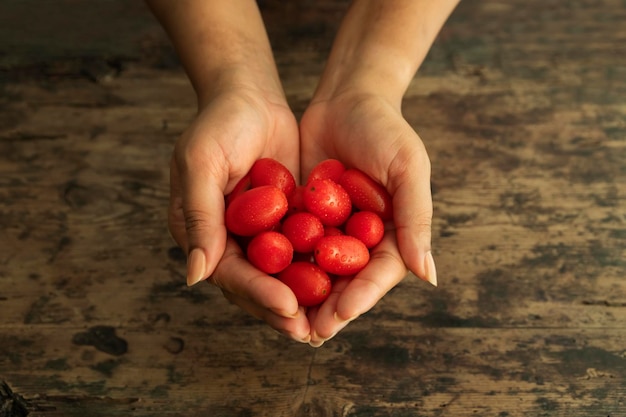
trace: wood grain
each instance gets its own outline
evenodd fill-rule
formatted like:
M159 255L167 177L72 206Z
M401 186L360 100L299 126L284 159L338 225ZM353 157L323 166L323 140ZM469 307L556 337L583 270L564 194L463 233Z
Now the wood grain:
M31 416L363 416L519 416L626 417L626 83L626 3L616 0L563 2L467 0L454 12L406 95L403 112L426 143L433 165L432 181L435 210L433 241L441 286L435 290L410 275L371 311L318 350L291 342L228 303L209 285L186 288L184 256L169 237L165 221L168 192L168 162L173 142L192 119L195 105L191 88L160 28L144 8L117 1L104 2L94 9L64 0L56 12L33 12L43 26L18 42L19 24L0 25L0 257L0 381L4 381L0 403L14 417L25 407ZM260 1L289 101L297 115L303 113L347 1L282 2ZM29 17L24 3L11 0L0 6L0 16ZM66 29L78 35L90 29L93 41L68 43ZM101 16L122 16L111 26L102 24ZM68 29L72 15L82 23Z

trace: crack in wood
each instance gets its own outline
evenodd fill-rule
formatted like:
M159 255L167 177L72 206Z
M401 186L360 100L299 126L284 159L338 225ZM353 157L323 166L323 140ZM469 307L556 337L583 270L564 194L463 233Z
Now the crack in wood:
M600 300L592 300L588 299L582 301L583 306L584 305L593 306L616 307L626 307L626 302L618 302L606 300L598 299Z
M312 354L310 362L308 367L305 385L304 391L302 396L301 407L306 406L309 389L310 386L313 385L311 378L312 370L318 350L316 349L315 349Z
M14 393L5 381L0 380L0 417L25 417L29 414L27 402L18 394Z

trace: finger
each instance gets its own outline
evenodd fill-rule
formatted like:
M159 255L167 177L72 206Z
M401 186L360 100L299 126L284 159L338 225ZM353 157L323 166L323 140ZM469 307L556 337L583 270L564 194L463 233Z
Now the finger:
M394 233L390 231L385 234L383 239L371 253L371 259L367 266L360 272L353 279L342 292L337 304L337 318L342 321L349 321L370 310L385 294L399 283L407 274L407 269L398 251Z
M338 317L337 312L337 306L343 292L352 280L352 277L339 277L333 284L331 293L327 299L319 306L311 308L306 312L311 326L311 339L309 344L314 347L320 347L326 341L333 337L348 324L350 320L343 320Z
M315 323L320 307L321 306L314 306L310 307L306 307L306 315L310 324L311 328L311 331L313 331L313 324ZM332 296L332 291L331 294Z
M420 141L420 147L416 152L403 152L390 171L390 177L395 185L393 192L394 220L397 231L398 244L402 258L410 270L418 277L436 286L437 282L436 271L431 251L431 230L433 209L430 182L430 162L423 146Z
M245 258L241 250L234 240L229 237L223 257L210 278L211 282L226 292L234 294L254 304L287 318L294 318L298 313L298 303L294 294L287 286L277 279L266 274L251 265Z
M396 238L396 230L392 228L386 231L382 241L372 250L370 261L366 267L353 278L343 278L334 284L332 293L328 298L318 309L314 317L308 316L311 323L311 345L316 347L332 337L349 323L372 308L381 298L401 281L408 273L407 267L399 251Z
M255 317L266 322L271 327L280 333L294 340L307 344L310 340L310 327L304 307L299 307L296 315L292 318L287 318L257 304L241 296L222 290L225 298L245 311Z
M372 253L372 257L368 266L353 278L340 278L333 286L333 291L326 301L320 306L313 319L309 317L311 324L311 340L309 344L314 347L318 347L334 336L352 321L372 308L387 292L401 281L406 276L407 270L397 250L393 233L388 233L383 240Z
M187 283L191 286L212 274L224 251L226 239L226 230L224 222L224 203L223 184L225 180L221 180L220 175L227 178L227 171L222 174L212 172L207 168L209 159L197 156L181 161L174 157L172 161L171 174L172 192L180 196L178 203L182 209L182 217L178 214L173 226L175 237L188 254L187 271ZM184 227L180 223L184 221Z

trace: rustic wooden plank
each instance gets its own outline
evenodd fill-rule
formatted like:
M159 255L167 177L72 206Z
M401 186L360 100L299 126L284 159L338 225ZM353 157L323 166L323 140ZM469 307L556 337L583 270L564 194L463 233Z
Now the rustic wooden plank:
M55 359L49 352L13 361L28 360L28 371L15 370L7 374L15 389L27 392L47 385L47 396L25 397L32 407L49 408L38 411L42 415L58 415L71 409L72 397L79 407L100 402L117 413L132 409L136 415L150 415L159 404L168 403L164 412L179 416L186 409L193 416L209 410L230 410L233 416L246 411L255 415L294 415L295 410L313 409L317 415L405 415L412 412L428 415L543 415L544 411L583 417L591 412L620 415L625 393L621 376L626 368L623 335L611 335L611 329L501 328L425 326L417 322L380 319L390 314L383 310L380 314L376 311L340 336L331 347L314 351L303 346L296 346L260 328L258 324L236 324L219 328L178 327L176 331L186 339L185 349L178 356L163 348L165 335L143 329L121 329L120 334L129 342L129 351L125 356L113 357L85 347L71 346L71 335L49 327L28 332L33 338L30 350L44 346L66 347L62 357ZM10 335L25 346L26 332ZM228 355L224 355L224 345L230 346ZM83 329L63 328L69 333Z
M90 28L96 36L92 46L64 42L68 34L42 28L21 41L14 37L19 19L0 27L0 83L0 377L13 394L0 396L0 410L12 398L23 398L30 416L136 415L287 416L622 416L626 407L626 213L623 206L626 183L626 62L624 58L626 5L619 0L565 2L467 1L459 5L409 90L402 110L428 146L432 162L435 212L433 240L441 285L436 290L410 276L367 314L318 350L292 343L227 303L216 289L206 285L188 289L184 283L184 256L174 247L165 225L168 165L172 144L195 114L193 94L161 30L140 8L112 1L90 10L72 2L72 15L49 15L49 29L77 16L86 19L127 11L115 25L120 42L102 43L112 29L100 23ZM346 1L282 2L261 1L289 101L298 115L306 108ZM7 1L0 9L24 17L30 3Z

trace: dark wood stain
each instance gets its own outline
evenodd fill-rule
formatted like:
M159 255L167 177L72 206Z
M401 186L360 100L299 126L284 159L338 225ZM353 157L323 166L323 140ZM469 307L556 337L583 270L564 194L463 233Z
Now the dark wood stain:
M125 354L128 349L128 344L126 340L117 336L115 328L108 326L101 325L90 327L86 332L78 332L73 336L72 341L75 345L86 346L92 346L98 350L115 356L119 356Z

